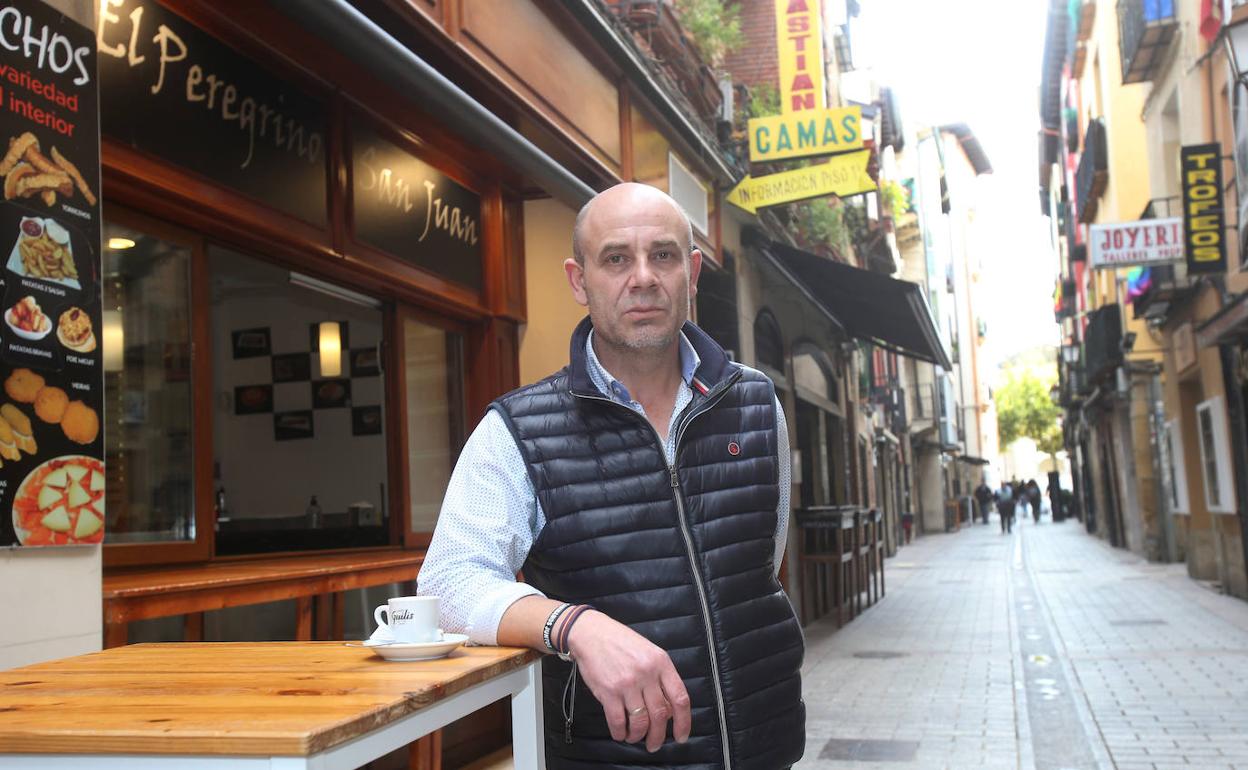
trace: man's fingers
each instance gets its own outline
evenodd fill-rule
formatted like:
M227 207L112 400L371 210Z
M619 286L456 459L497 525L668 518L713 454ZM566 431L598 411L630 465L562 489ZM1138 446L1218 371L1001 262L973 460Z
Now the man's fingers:
M688 739L691 729L691 715L690 698L682 680L670 661L660 674L660 682L665 699L669 705L672 724L673 736L678 743L684 743Z
M667 724L671 714L671 710L660 686L648 686L643 693L649 719L645 743L647 751L654 752L661 747L666 737Z
M625 700L627 725L626 742L631 743L636 743L646 736L651 724L651 716L648 708L636 694L632 694Z
M626 735L627 727L627 721L623 704L619 699L609 698L603 701L604 711L612 739L616 741L623 741Z

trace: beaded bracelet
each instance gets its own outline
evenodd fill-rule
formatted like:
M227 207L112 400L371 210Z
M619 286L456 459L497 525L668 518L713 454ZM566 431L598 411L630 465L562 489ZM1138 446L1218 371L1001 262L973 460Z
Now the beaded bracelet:
M550 614L544 624L542 637L546 648L552 652L558 652L551 639L552 630L559 618L572 604L565 602L560 605L554 610Z

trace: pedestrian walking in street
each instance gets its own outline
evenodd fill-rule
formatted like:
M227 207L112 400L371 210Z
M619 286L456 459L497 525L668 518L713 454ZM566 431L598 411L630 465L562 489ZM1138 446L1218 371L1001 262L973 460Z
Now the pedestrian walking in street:
M547 654L542 662L547 767L553 770L593 767L774 770L791 767L805 752L805 713L800 676L804 642L798 620L776 577L788 531L790 480L788 431L773 384L764 374L734 362L712 338L687 319L702 261L687 217L672 197L649 185L624 183L598 194L577 216L565 271L575 301L589 310L570 340L570 363L554 375L494 400L457 461L419 579L418 593L440 597L442 629L467 633L478 643L530 647Z
M996 499L997 507L1000 519L1002 534L1011 533L1015 506L1015 491L1008 482L1003 481L997 493Z
M1039 525L1041 514L1042 494L1037 483L1034 478L1027 483L1026 494L1031 510L1034 523Z
M979 511L983 524L987 525L989 521L990 506L993 500L993 492L982 479L980 485L974 490L974 496L978 505Z

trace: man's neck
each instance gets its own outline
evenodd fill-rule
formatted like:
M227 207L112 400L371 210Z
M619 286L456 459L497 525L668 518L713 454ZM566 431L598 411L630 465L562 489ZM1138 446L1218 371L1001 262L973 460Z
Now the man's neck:
M672 399L681 381L681 369L679 337L675 338L667 348L650 351L640 351L629 348L618 348L604 341L600 335L594 335L592 342L595 354L602 366L626 388L633 399L643 405Z

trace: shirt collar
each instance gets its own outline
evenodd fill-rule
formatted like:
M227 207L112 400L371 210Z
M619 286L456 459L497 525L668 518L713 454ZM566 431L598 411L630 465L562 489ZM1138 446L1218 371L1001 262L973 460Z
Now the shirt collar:
M586 342L586 356L589 374L596 388L604 395L627 404L632 402L632 398L625 386L606 370L597 357L593 345L593 333L591 329ZM685 384L705 395L706 387L694 376L701 363L700 357L682 330L679 334L679 350L681 369L681 377Z

